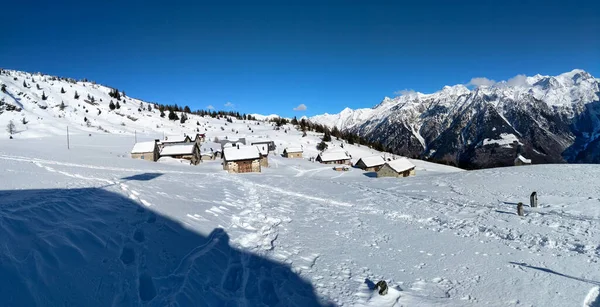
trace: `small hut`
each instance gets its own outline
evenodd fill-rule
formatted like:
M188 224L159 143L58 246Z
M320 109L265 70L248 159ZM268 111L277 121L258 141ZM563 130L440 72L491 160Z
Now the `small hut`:
M370 157L366 157L360 158L354 166L368 172L377 172L385 163L385 161L382 156L368 156Z
M406 177L415 175L415 165L410 162L406 157L386 162L377 172L377 177Z
M531 159L528 159L524 157L520 154L515 158L514 163L515 166L531 165L532 163Z
M303 153L303 149L299 147L287 147L289 148L284 149L283 154L284 157L289 158L302 158Z
M351 158L348 154L347 152L341 151L335 151L333 152L323 152L318 155L316 159L316 161L324 164L343 164L350 165L351 163Z
M169 157L177 159L184 159L189 160L191 164L196 165L201 161L200 153L198 147L195 143L181 143L179 144L167 144L161 149L160 153L160 157Z
M234 147L230 147L224 148L223 153L223 169L228 171L230 173L238 173L261 172L261 163L260 165L261 154L256 146L236 146Z
M159 150L158 146L159 140L144 142L140 142L136 143L131 151L131 157L135 159L141 159L151 161L157 161L159 157Z

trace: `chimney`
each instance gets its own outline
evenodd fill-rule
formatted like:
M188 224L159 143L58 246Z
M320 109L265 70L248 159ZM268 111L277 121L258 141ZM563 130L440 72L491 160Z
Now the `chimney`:
M239 144L237 144L237 149L239 149Z
M153 140L156 142L154 143L158 143L161 141L158 139Z

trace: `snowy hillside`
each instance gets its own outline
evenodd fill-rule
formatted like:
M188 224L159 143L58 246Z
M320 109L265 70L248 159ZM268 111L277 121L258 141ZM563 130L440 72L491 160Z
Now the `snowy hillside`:
M476 168L511 165L517 153L521 153L532 159L534 163L577 162L600 163L600 126L598 122L600 81L583 70L575 70L556 76L521 76L489 86L480 86L471 90L462 85L447 86L434 94L410 93L394 98L386 98L372 109L344 110L340 114L315 116L309 119L314 122L349 130L381 143L400 154L411 156L419 156Z
M112 134L73 135L70 150L66 149L64 137L0 140L0 246L0 272L3 276L1 306L81 305L92 306L162 306L174 304L182 306L370 306L582 306L598 307L600 278L600 194L595 184L600 178L600 167L588 165L556 165L519 167L463 172L453 168L415 160L417 177L376 179L357 169L336 173L330 167L300 159L270 156L270 166L261 173L236 175L223 171L219 161L198 164L160 163L129 159L132 136ZM527 202L532 191L539 194L539 208L526 208L525 217L516 216L516 202ZM372 286L379 280L386 280L391 288L386 296L377 295Z

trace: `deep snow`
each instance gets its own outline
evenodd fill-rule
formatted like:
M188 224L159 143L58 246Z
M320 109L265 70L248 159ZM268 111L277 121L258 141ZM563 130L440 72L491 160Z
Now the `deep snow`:
M167 304L210 306L228 304L232 306L306 306L329 303L347 306L578 306L598 306L600 239L600 192L595 184L600 176L599 165L555 165L516 167L467 172L416 160L417 177L375 179L358 169L342 172L305 160L270 156L270 167L260 174L231 175L222 170L219 161L193 165L177 163L155 163L127 158L133 142L131 136L79 134L71 137L71 150L66 149L64 138L0 140L0 202L2 295L0 305L124 305L163 306ZM527 203L530 192L537 190L540 208L527 208L525 218L516 216L515 204L520 201ZM390 293L381 297L371 288L380 278L389 281Z

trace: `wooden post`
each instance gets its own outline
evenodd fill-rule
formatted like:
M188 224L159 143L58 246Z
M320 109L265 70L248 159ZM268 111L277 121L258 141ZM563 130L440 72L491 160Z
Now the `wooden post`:
M524 216L524 212L523 205L524 207L523 203L519 202L517 205L517 214L520 216Z
M535 191L531 194L530 199L530 206L535 208L536 207L538 206L537 201L537 194Z
M69 130L67 125L67 145L69 150L70 150L70 146L69 135Z

